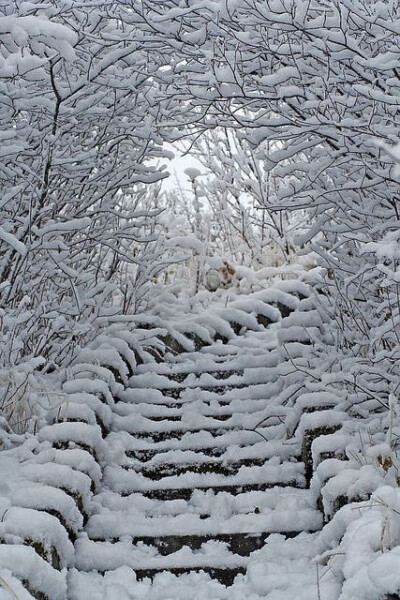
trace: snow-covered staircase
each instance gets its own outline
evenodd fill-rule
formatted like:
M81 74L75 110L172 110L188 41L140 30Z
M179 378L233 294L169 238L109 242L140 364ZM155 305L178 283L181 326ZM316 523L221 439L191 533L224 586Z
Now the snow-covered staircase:
M130 334L119 331L114 336L85 351L72 367L63 389L69 399L37 434L16 450L10 450L10 486L4 495L4 514L0 529L0 560L23 584L31 596L40 600L81 600L106 597L104 588L118 590L121 573L129 579L162 581L163 572L179 577L200 572L229 587L238 575L247 573L264 542L277 533L284 541L301 533L317 531L323 526L323 489L330 476L324 477L324 464L343 450L331 452L332 444L315 444L340 430L347 417L330 392L314 393L305 388L301 360L307 366L309 348L322 336L324 327L304 284L288 281L262 292L243 297L201 318L188 318L166 330L156 322L142 323L143 338L155 342L134 353L130 346ZM14 494L23 478L29 494ZM313 471L318 467L322 476L310 487ZM136 598L134 590L123 598Z
M196 351L167 356L163 363L148 362L138 367L128 386L119 393L113 412L112 430L105 439L110 451L109 464L105 465L101 493L94 498L95 509L85 528L85 533L76 543L76 568L81 571L102 573L128 565L139 579L167 570L178 575L189 571L204 571L228 586L239 573L245 573L253 552L261 547L272 532L292 537L303 531L315 531L322 526L322 516L307 486L301 444L286 440L284 427L285 407L280 406L279 395L285 384L279 372L282 355L276 330L259 326L256 331L248 330L223 343L219 340ZM288 306L280 302L283 322L293 311L293 297L288 296ZM285 343L292 343L287 334Z

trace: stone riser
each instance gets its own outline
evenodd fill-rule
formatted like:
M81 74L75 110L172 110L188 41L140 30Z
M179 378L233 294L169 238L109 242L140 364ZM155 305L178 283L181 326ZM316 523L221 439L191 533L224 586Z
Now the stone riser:
M171 568L167 571L177 576L192 572L204 572L210 575L211 578L216 580L227 587L232 585L237 575L246 573L246 567L224 568L217 568L204 566L206 567L184 568ZM140 580L147 578L153 579L157 574L166 571L163 569L139 569L135 571L137 579Z

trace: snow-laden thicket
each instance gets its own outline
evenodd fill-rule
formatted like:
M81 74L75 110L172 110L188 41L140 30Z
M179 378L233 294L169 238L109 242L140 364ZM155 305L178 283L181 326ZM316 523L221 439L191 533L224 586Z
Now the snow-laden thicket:
M206 172L196 179L193 193L210 204L211 224L209 237L219 251L223 251L234 262L246 266L258 268L268 265L276 266L290 263L295 253L293 236L307 225L307 210L296 213L275 210L277 191L280 181L270 170L265 159L272 146L268 140L260 143L256 148L235 130L222 130L217 128L206 132L192 141L190 150ZM282 144L276 139L273 143L275 150Z
M86 6L81 3L2 2L0 8L1 59L0 63L2 100L0 109L1 147L0 177L2 192L0 207L0 311L1 328L0 381L3 410L14 428L24 428L30 412L26 404L46 403L44 381L33 375L38 369L44 374L66 366L81 347L111 323L116 313L134 313L140 301L141 287L147 280L160 252L153 222L157 210L148 210L147 185L164 177L148 162L161 155L161 139L156 126L160 110L150 76L159 67L147 48L140 42L141 32L125 18L127 9L122 3L99 2Z

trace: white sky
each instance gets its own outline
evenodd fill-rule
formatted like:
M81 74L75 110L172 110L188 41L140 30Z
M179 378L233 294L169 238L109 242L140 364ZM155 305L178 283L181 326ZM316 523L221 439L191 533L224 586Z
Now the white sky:
M188 155L182 157L177 154L167 165L167 169L170 173L170 177L162 181L162 190L170 190L174 188L176 184L176 179L181 182L182 187L189 190L190 188L189 179L184 172L186 168L195 168L202 172L206 172L204 168L201 164L195 157ZM170 151L177 152L172 148L168 148Z

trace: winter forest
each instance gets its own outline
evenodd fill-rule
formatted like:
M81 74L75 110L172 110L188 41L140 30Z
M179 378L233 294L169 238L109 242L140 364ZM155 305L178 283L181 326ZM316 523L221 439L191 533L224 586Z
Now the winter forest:
M400 5L393 0L0 0L0 600L400 600L400 110Z

